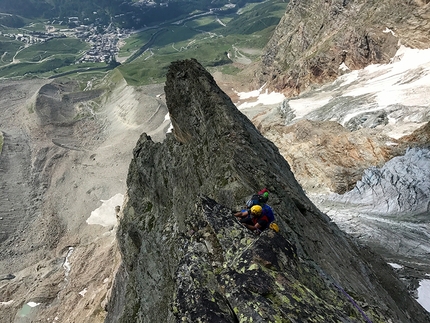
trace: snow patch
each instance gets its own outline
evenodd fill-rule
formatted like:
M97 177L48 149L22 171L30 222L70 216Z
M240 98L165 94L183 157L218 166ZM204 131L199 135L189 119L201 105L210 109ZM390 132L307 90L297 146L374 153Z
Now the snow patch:
M430 280L425 279L420 282L420 286L418 288L418 298L417 300L420 305L429 312L430 312Z
M291 100L288 103L290 107L294 112L295 116L294 120L300 119L311 112L318 109L323 106L327 104L332 98L331 94L324 92L322 92L316 95L311 98L303 98Z
M28 302L27 305L33 308L38 306L39 304L40 306L40 303L30 302Z
M395 263L388 263L390 266L396 269L400 269L404 267L403 266Z
M280 103L284 101L286 97L281 93L274 92L268 93L267 88L263 93L263 90L266 85L265 83L262 87L257 90L252 91L248 92L235 92L239 98L239 102L235 105L239 108L237 109L242 109L251 108L256 106L260 104L265 105L271 105ZM251 102L240 103L240 101L247 100L251 99L255 100Z
M170 125L166 132L167 133L171 133L173 129L173 126L171 122ZM172 120L170 119L170 115L168 112L165 117L164 121L168 121Z
M348 71L349 69L347 65L343 62L339 67L340 70L344 71Z
M396 37L395 33L390 29L387 27L386 28L383 32L384 33L390 33L394 36Z
M427 96L419 95L413 96L414 92L418 94L421 87L428 87L430 83L430 49L422 50L408 48L401 46L392 60L392 63L383 65L379 64L370 65L361 71L366 75L369 76L366 82L346 92L341 96L351 96L355 97L367 94L376 94L376 101L381 109L390 105L401 104L406 106L419 105L430 105L430 98ZM374 78L372 74L376 75Z
M285 100L285 96L283 94L274 92L268 93L267 89L266 92L259 95L256 102L247 102L242 104L237 108L242 109L253 107L254 107L260 104L265 105L271 105L280 103L284 101Z
M97 224L106 227L112 226L117 224L117 220L116 216L115 207L118 205L122 206L124 199L124 195L119 193L114 196L108 200L101 200L102 204L100 207L93 211L91 213L90 217L86 221L89 225L93 224Z
M74 248L73 247L69 247L69 249L64 262L63 265L64 270L65 268L65 276L67 277L69 274L71 269L71 265L69 261L69 259L72 254L74 250Z
M312 119L315 119L315 113L320 110L323 118L328 113L327 109L332 109L328 105L332 100L340 98L353 101L351 98L365 97L355 109L356 103L351 103L350 110L346 114L334 112L338 116L331 118L343 125L350 120L360 114L384 110L388 112L394 107L399 106L399 110L404 107L412 109L411 118L397 119L393 116L387 115L389 122L386 128L389 136L396 138L409 134L421 126L420 122L423 114L430 105L430 96L426 94L430 93L430 49L420 50L401 46L389 64L372 64L361 70L352 71L339 77L333 82L318 92L313 93L312 97L304 95L288 100L288 106L296 117L292 120L305 119L313 112ZM246 93L249 97L259 94L261 90ZM259 103L245 103L239 107L248 107ZM245 92L238 97L245 99ZM342 69L348 66L340 65Z
M87 292L87 288L84 288L80 293L79 291L79 296L80 294L83 298Z

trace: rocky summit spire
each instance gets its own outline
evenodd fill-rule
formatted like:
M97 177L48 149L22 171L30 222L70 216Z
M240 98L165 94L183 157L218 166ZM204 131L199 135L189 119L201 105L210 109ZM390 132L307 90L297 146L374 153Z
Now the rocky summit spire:
M368 249L360 246L343 233L309 201L291 172L289 166L273 144L263 137L253 125L218 87L209 73L195 59L171 63L165 87L167 104L174 129L162 143L155 143L145 133L141 136L134 150L127 181L128 196L118 230L118 238L122 256L122 265L118 273L108 308L107 322L347 322L429 322L429 316L408 294L402 283L394 277L390 267ZM247 197L264 186L270 191L269 203L275 210L280 233L268 229L258 237L239 224L231 212L241 206Z

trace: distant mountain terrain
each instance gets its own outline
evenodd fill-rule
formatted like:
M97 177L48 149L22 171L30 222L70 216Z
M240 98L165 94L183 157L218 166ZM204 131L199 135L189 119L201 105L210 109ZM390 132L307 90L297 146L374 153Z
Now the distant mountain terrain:
M119 26L129 28L133 27L137 28L158 23L192 13L198 10L206 11L210 9L218 9L227 5L239 8L250 2L243 0L218 0L214 1L206 0L196 0L190 1L180 0L148 1L118 0L102 0L96 1L74 0L70 1L54 0L20 0L14 1L4 0L0 0L0 12L12 14L27 18L64 19L68 22L68 18L73 17L77 17L84 23L90 23L97 20L102 21L107 24L113 22ZM261 2L261 0L255 0L251 2Z

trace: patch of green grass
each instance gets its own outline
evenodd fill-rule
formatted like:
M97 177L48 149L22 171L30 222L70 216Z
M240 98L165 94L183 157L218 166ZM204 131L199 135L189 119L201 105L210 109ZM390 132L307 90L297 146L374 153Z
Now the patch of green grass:
M42 22L33 22L23 28L25 31L30 32L45 32L45 24Z
M224 18L220 19L220 18L214 15L210 15L208 16L204 16L200 18L196 19L186 22L186 26L196 29L209 32L221 32L222 34L222 28L226 27L222 25L217 19L219 19L222 23L226 24L227 23L229 19L225 19L224 23Z
M3 135L1 131L0 132L0 155L2 151L3 141Z
M137 50L150 40L151 36L151 33L155 32L154 31L154 30L150 30L142 32L136 33L132 35L125 40L125 45L121 47L121 48L118 54L119 57L126 57L130 56L133 52Z
M42 62L36 63L20 63L8 65L0 68L0 77L8 77L27 76L36 75L43 77L50 76L50 72L65 65L69 65L73 63L76 57L72 55L64 55L64 56L46 60Z
M164 82L168 67L172 61L194 58L207 68L221 71L227 74L236 74L241 71L239 65L232 65L231 56L237 63L246 64L250 61L258 60L277 23L284 13L287 3L282 0L274 0L266 2L249 4L241 10L240 16L235 13L202 16L187 20L180 25L166 23L157 28L150 29L134 34L127 38L118 55L120 57L128 57L127 61L121 65L117 69L130 85L139 85ZM73 64L76 60L89 45L75 38L54 39L44 43L32 45L20 51L15 58L21 62L15 64L11 64L13 57L23 44L0 36L0 54L4 56L0 63L0 77L32 76L47 77L66 76L70 78L82 79L83 84L96 78L104 78L112 66L108 66L104 63ZM45 30L44 24L36 21L21 29L8 29L3 32L20 33ZM241 56L245 56L244 60L239 60Z
M190 27L186 24L187 25L175 26L169 27L168 30L154 40L154 46L158 47L162 47L167 45L174 44L182 42L187 42L192 41L194 37L202 33Z
M25 20L21 17L15 15L3 14L0 13L0 25L7 27L12 27L17 28L21 27L25 25Z
M77 55L83 50L89 47L89 45L82 41L78 39L72 38L56 38L43 43L33 45L28 47L21 51L17 54L16 58L21 61L32 62L40 62L49 57L61 54L62 55Z
M241 14L227 25L226 32L230 34L234 33L241 34L252 34L263 30L272 26L276 26L279 22L282 16L284 15L287 3L280 0L276 1L273 1L256 4L250 4L243 9Z
M11 63L15 54L23 45L21 42L17 41L12 41L7 38L3 37L0 37L0 66L3 65Z
M83 73L87 71L90 71L92 68L105 67L107 66L107 64L103 62L99 62L97 63L85 63L75 64L64 66L62 66L54 70L55 75L56 74L65 73L72 71L76 71L78 73Z
M219 38L211 38L203 34L195 38L191 41L187 40L157 48L150 49L143 55L131 63L117 67L121 72L129 84L134 85L139 85L163 82L169 65L173 61L194 58L198 60L203 66L216 66L231 63L227 56L227 52L231 47L231 39L223 37Z
M217 69L218 70L222 73L224 74L231 75L235 75L237 74L242 70L237 67L233 65L229 64L228 65L224 65Z

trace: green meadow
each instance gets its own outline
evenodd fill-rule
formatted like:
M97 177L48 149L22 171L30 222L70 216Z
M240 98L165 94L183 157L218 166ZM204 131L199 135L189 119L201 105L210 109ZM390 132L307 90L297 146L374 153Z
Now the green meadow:
M13 58L18 50L22 47L24 47L22 43L18 41L12 41L8 38L4 37L0 37L0 66L8 64L13 62Z
M43 43L36 44L23 48L24 43L15 41L7 41L1 42L1 52L0 77L13 77L37 75L41 77L45 77L49 76L57 70L74 64L77 59L82 55L84 49L88 48L89 45L82 41L74 38L55 38ZM15 63L12 63L15 57Z
M152 40L152 44L137 59L117 67L129 84L134 85L139 85L163 82L169 65L173 61L194 58L208 69L219 70L227 74L236 74L242 69L232 63L239 62L236 56L238 52L251 62L258 60L263 49L285 11L287 3L280 1L273 1L249 5L243 9L240 15L234 14L227 16L221 16L209 15L186 21L180 25L171 24L167 26L162 26L168 30ZM137 50L152 38L150 37L155 34L156 30L152 29L134 35L126 40L126 44L119 55L129 56L133 50Z
M16 59L22 62L41 62L47 59L52 58L57 58L61 56L72 56L76 57L83 50L89 47L87 44L78 39L72 38L57 38L41 43L30 46L26 48L21 51L16 55Z

